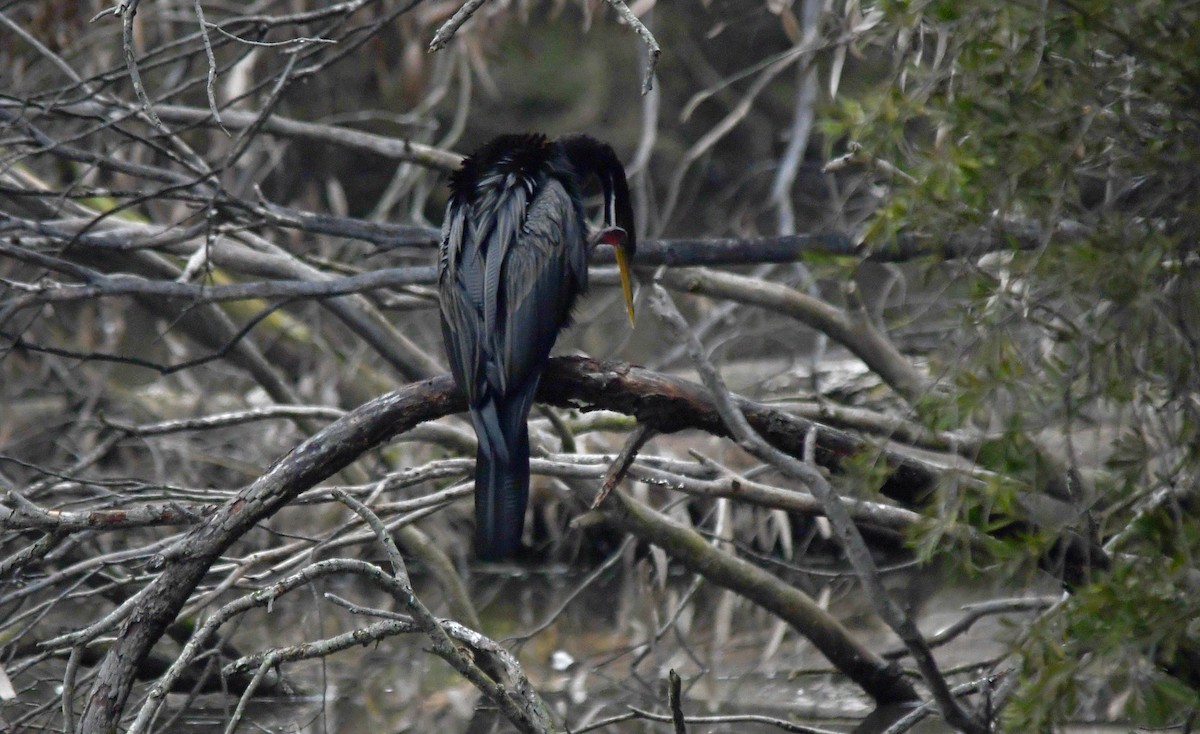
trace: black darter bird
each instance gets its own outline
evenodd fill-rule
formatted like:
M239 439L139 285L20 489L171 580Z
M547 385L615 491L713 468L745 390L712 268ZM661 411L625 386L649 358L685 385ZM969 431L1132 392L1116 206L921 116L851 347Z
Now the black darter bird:
M466 159L450 180L451 195L443 224L439 268L439 285L443 334L453 376L466 395L478 443L475 480L475 551L481 560L499 560L512 555L520 545L529 488L529 446L527 418L541 376L559 332L570 323L573 304L586 289L589 248L601 243L614 246L631 324L634 310L628 265L636 250L633 214L624 170L611 147L587 136L573 136L551 140L539 135L512 135L495 138ZM603 191L603 228L590 232L581 190L593 175Z

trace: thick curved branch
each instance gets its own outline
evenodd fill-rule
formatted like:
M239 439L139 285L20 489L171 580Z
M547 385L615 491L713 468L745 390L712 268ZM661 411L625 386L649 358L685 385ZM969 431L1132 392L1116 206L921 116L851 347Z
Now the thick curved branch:
M559 358L551 361L538 394L539 400L562 408L602 408L630 415L659 432L668 433L691 428L722 436L729 435L708 391L699 384L629 364L578 358ZM840 468L841 462L866 450L875 451L891 472L881 488L882 494L910 506L922 506L941 474L938 468L899 453L873 447L849 434L744 398L735 398L750 424L773 446L795 456L803 456L806 433L814 427L820 427L815 459L819 465L834 471Z
M263 519L271 516L299 493L348 465L364 452L420 422L463 409L464 404L448 375L415 384L370 402L309 438L216 512L209 523L188 535L164 555L165 570L150 586L138 614L130 616L101 667L81 719L82 732L114 732L130 693L135 669L174 618L221 552Z
M614 492L603 508L604 516L612 525L667 550L675 560L719 586L741 594L791 624L805 635L823 654L881 705L920 700L919 696L897 667L889 664L872 651L858 643L838 622L798 588L780 582L778 578L748 562L714 548L697 532L673 522L620 492Z
M902 355L888 337L879 330L863 309L852 312L839 309L823 301L784 285L733 274L704 269L665 271L660 277L661 282L674 290L732 300L771 309L796 319L827 335L848 348L911 404L930 391L931 382Z
M212 514L212 518L161 555L164 570L147 589L138 613L129 617L99 671L81 721L85 732L110 732L121 717L137 667L222 552L245 533L303 492L355 461L363 453L425 421L465 410L465 401L447 374L414 384L372 400L325 427L275 463L261 477ZM539 399L556 406L586 409L605 409L629 414L658 431L669 432L692 428L727 436L727 430L705 387L623 363L605 362L577 357L552 359L539 389ZM735 400L752 427L772 446L796 456L804 456L805 437L814 423L748 400ZM937 480L937 468L884 450L881 455L891 472L884 485L885 493L919 505ZM842 460L869 447L847 434L822 426L815 454L817 463L836 469Z

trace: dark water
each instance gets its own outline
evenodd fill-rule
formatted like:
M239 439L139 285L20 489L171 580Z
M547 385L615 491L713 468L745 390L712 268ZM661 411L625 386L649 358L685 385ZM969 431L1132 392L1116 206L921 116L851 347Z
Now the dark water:
M665 610L677 609L690 578L660 586L637 578L639 569L618 570L577 597L545 629L523 642L506 641L561 720L573 730L637 707L661 713L666 711L666 671L676 669L684 679L684 709L690 716L748 713L780 718L835 732L867 732L862 723L872 712L870 701L852 684L834 673L807 641L763 611L703 585L678 619L679 634L672 629L653 645L644 644L664 623ZM425 651L426 642L417 636L405 636L342 652L328 659L284 665L283 673L307 694L299 698L253 700L240 731L287 732L468 732L511 731L506 725L493 726L491 712L477 711L478 693L439 659ZM472 598L488 600L481 608L486 633L501 641L538 628L578 585L581 577L565 573L546 573L531 577L480 576ZM367 623L310 594L298 595L244 621L234 641L244 652L333 635ZM1014 620L987 619L979 623L966 638L937 651L943 667L1002 654ZM896 639L867 615L851 590L832 593L829 607L866 643L879 650L893 648ZM931 632L956 619L962 604L993 596L992 588L941 590L920 600L922 627ZM223 732L236 700L207 695L182 714L171 730L191 734ZM392 609L391 599L357 583L336 583L325 589L362 604ZM695 732L776 732L778 728L741 723L688 727ZM633 721L603 727L604 732L670 731L670 724ZM1065 730L1076 734L1129 731L1124 728L1082 727ZM912 731L929 733L950 731L934 718ZM438 590L425 588L418 591L437 609Z

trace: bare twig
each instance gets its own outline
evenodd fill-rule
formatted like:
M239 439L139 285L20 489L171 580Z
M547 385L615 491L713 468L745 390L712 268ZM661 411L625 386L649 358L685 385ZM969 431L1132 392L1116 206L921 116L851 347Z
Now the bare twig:
M644 73L642 88L642 95L648 94L652 90L654 75L658 60L661 54L661 49L654 36L646 26L633 12L623 0L606 0L634 30L643 40L647 48L648 60Z
M798 84L787 148L781 160L772 184L771 199L777 209L779 222L779 235L792 235L796 233L794 208L791 198L791 191L808 145L811 128L814 119L817 87L816 70L812 65L798 66ZM815 46L819 26L819 0L804 0L802 18L804 33L800 44L807 46Z
M260 421L281 419L316 418L327 420L335 420L344 415L346 411L322 406L286 405L273 405L260 408L140 425L131 425L109 419L102 418L103 423L130 436L146 437L188 431L203 431Z
M232 134L222 125L215 94L215 85L217 70L217 65L203 12L201 0L195 0L194 6L208 63L208 72L206 90L210 110L217 125L228 137Z
M410 619L389 619L331 637L326 639L309 641L288 647L264 651L240 658L224 666L222 673L227 676L253 669L261 669L263 665L273 666L286 662L292 662L327 656L340 651L368 644L402 634L410 634L422 630Z
M149 98L142 83L135 52L133 46L133 25L140 0L122 0L121 9L117 14L122 18L122 46L126 65L135 93L142 104L142 109L148 116L151 122L165 135L170 136L170 132L164 127L154 111L153 104Z
M428 47L428 52L434 52L440 50L446 46L458 30L487 0L467 0L436 32Z
M838 734L831 730L812 727L777 718L759 715L738 715L703 716L684 717L685 723L702 724L756 724L770 726L795 734ZM601 720L580 728L571 730L576 734L583 734L622 722L638 719L666 723L673 723L673 716L669 714L659 714L630 706L630 712Z
M73 646L69 658L64 670L62 689L62 708L64 723L64 732L75 732L74 702L76 677L83 648L79 646Z
M654 429L640 424L630 435L618 456L613 462L605 476L605 480L591 505L593 510L599 507L624 476L636 457L637 453L654 434Z
M1019 612L1040 611L1049 608L1060 600L1062 596L1008 599L1000 599L963 606L965 614L953 623L926 638L931 648L947 644L970 629L979 620L988 616ZM898 648L883 653L886 658L899 658L908 653L908 649Z
M234 734L240 723L248 704L268 674L279 665L275 655L267 655L256 670L246 690L242 692L234 711L231 715L225 729L225 734Z

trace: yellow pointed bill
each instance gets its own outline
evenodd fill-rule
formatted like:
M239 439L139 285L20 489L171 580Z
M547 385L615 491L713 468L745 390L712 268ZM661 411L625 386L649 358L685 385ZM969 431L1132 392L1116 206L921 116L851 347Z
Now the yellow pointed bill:
M633 294L631 276L629 261L625 248L621 245L615 246L615 253L620 275L622 288L627 308L627 311L631 327L635 327L635 318Z

